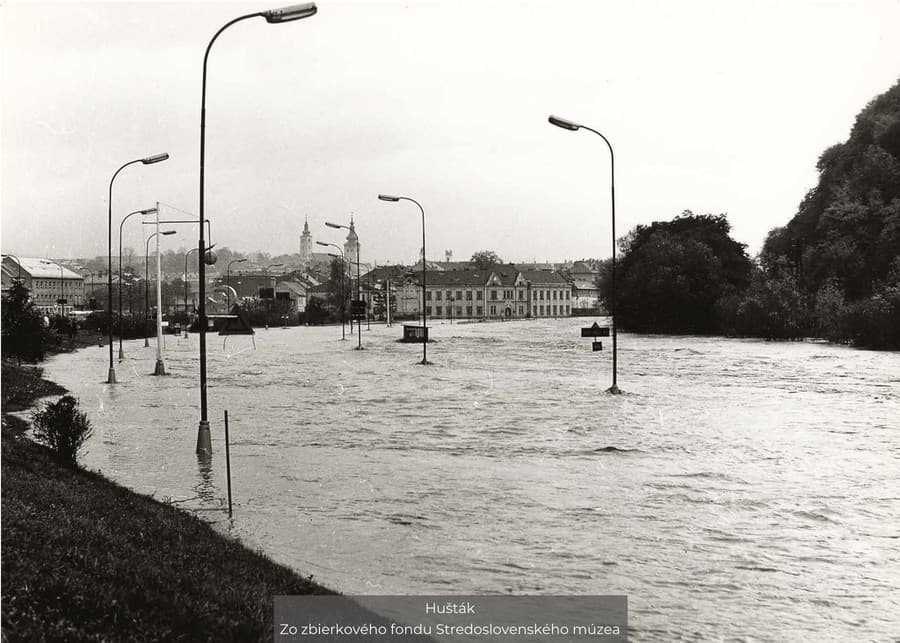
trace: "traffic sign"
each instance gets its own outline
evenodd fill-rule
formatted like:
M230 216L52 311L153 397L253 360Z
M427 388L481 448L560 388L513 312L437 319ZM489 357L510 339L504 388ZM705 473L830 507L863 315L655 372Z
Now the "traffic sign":
M595 322L592 326L581 329L581 338L594 337L609 337L610 331L609 327L601 327Z

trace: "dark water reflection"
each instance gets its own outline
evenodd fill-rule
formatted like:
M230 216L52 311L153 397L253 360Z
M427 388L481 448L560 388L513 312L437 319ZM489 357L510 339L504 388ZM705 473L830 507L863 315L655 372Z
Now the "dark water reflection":
M230 530L249 544L345 593L486 593L628 594L635 640L709 639L822 640L889 640L900 627L900 356L811 343L786 344L689 337L621 337L619 357L621 396L608 396L610 353L594 353L577 332L584 319L495 324L436 325L427 368L416 364L421 348L395 343L400 328L363 330L364 352L340 340L340 328L261 329L254 349L248 337L209 342L210 402L214 456L202 462L193 454L198 427L197 338L167 338L167 378L152 377L155 350L130 341L116 387L99 384L106 372L104 351L98 348L52 359L46 374L77 394L96 427L85 463L136 490L177 501L225 529L226 491L222 412L229 410L235 514Z

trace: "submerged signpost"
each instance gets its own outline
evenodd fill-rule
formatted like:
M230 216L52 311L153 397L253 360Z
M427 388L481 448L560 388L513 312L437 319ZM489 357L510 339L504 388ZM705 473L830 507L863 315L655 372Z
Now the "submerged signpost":
M595 321L592 326L583 328L581 330L581 338L594 338L592 345L592 351L602 351L602 342L595 339L598 337L610 337L610 327L600 327Z

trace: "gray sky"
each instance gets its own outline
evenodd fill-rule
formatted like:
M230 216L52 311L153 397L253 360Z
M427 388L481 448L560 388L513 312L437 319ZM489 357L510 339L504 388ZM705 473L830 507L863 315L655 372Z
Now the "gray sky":
M378 202L379 191L413 196L425 206L430 259L452 248L455 259L467 259L475 250L494 249L505 260L556 260L610 255L609 158L603 141L589 132L567 132L546 123L552 112L603 131L616 150L617 234L622 235L636 224L671 218L683 211L728 213L735 237L756 253L770 228L785 224L816 180L815 163L823 149L846 138L855 116L868 101L895 83L900 71L900 2L877 2L623 2L498 2L468 0L356 2L320 1L316 17L273 26L259 18L236 24L219 37L210 56L207 120L206 206L214 242L240 251L297 252L305 214L316 240L344 241L324 220L346 223L353 211L363 247L363 260L413 261L421 244L420 217L414 204ZM166 150L172 158L163 164L130 166L115 180L114 225L128 212L161 201L197 215L199 195L199 122L202 57L208 41L220 26L243 13L282 5L274 3L4 3L1 7L0 199L2 250L29 256L75 257L106 254L108 181L124 162ZM183 226L163 247L195 247L196 228ZM140 225L126 223L126 245L143 249ZM181 213L162 208L169 219Z

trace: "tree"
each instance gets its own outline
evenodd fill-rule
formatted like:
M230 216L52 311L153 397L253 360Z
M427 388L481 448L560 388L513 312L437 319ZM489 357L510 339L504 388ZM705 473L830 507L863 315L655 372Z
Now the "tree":
M617 322L621 327L642 332L680 333L710 333L722 331L716 310L719 299L743 291L750 282L752 265L742 245L730 238L730 228L725 215L695 215L689 211L668 222L655 222L648 226L639 225L629 233L623 246L623 255L616 268L616 304ZM609 304L612 294L611 265L607 264L602 267L599 283L602 298Z
M502 261L496 252L487 250L475 252L470 259L479 270L487 270L494 266L502 263Z
M351 281L348 275L345 267L346 263L342 258L334 257L330 264L330 274L326 283L327 293L327 302L337 313L342 322L350 305L348 303L351 298Z
M48 339L48 331L43 324L43 316L35 307L30 298L29 291L20 280L14 280L7 298L3 299L2 312L2 356L35 363L43 359Z

